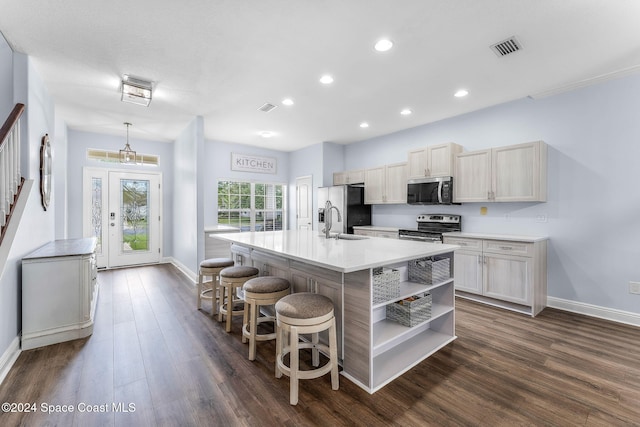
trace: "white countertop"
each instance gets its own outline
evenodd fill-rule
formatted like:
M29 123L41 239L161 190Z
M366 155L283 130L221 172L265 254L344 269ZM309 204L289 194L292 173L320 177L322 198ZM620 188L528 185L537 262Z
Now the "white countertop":
M94 236L89 238L67 239L53 241L46 244L23 257L24 260L31 259L59 257L85 255L93 253L96 248L97 240Z
M285 231L250 232L222 234L217 234L212 237L232 242L244 246L340 272L347 273L449 252L459 248L459 246L372 237L360 240L340 240L333 238L327 239L316 231L305 231L287 230Z
M484 233L462 232L449 232L442 234L446 237L474 238L479 239L484 239L501 240L508 241L529 242L531 243L541 241L548 240L548 236L538 236L516 235L498 234Z
M240 229L239 228L227 225L211 225L213 226L208 226L204 228L205 233L222 233L227 232L227 233L236 231L240 231Z

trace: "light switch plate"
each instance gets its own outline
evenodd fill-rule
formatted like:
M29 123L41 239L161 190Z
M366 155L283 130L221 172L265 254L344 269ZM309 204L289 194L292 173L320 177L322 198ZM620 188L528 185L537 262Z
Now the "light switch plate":
M629 281L629 293L634 294L640 294L640 282Z

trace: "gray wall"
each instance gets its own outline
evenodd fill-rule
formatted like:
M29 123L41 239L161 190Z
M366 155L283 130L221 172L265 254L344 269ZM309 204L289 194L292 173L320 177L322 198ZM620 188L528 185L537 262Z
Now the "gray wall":
M172 230L174 238L173 257L185 268L195 274L198 269L198 252L204 252L204 238L198 226L202 227L202 201L198 196L198 167L199 163L198 159L202 149L203 121L201 117L196 117L187 127L175 142L173 155L174 169L173 219L167 223L172 223Z
M35 70L32 61L23 54L7 54L3 39L0 38L0 62L10 61L13 66L11 75L0 71L0 98L9 97L12 109L17 102L23 103L28 107L22 118L22 176L34 183L30 191L25 190L21 197L27 197L27 203L13 242L5 242L4 245L11 244L0 280L0 360L9 353L17 350L16 344L21 330L21 261L22 257L49 241L54 240L56 195L55 190L52 194L51 208L44 212L41 203L39 185L39 149L42 136L47 132L55 139L54 109L52 100ZM6 93L8 86L5 79L10 79L12 88L11 93ZM64 156L64 153L57 153L53 146L53 155Z
M640 155L640 119L640 76L632 76L537 100L528 98L450 119L350 145L345 148L345 169L368 167L407 160L406 152L412 148L452 141L470 150L541 140L548 144L548 201L544 203L476 203L445 207L419 207L404 205L373 206L373 224L384 226L415 227L415 215L422 213L445 212L463 214L463 231L539 235L549 235L548 268L548 296L640 314L640 296L628 293L628 281L640 281L640 246L637 239L640 234L640 200L638 166ZM548 215L548 223L536 223L536 215ZM488 207L487 216L480 215L480 206Z

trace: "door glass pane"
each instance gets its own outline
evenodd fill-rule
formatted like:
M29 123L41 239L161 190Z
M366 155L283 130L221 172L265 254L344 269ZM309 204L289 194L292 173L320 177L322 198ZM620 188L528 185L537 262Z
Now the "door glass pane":
M121 246L123 252L143 251L147 251L149 247L148 237L149 231L149 181L141 180L121 179L121 228L122 241Z
M102 179L93 177L92 180L91 223L92 236L97 238L96 254L102 254Z

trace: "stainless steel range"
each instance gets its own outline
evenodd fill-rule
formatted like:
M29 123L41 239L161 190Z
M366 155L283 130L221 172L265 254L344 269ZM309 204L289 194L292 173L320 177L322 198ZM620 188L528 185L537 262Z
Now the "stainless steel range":
M443 233L448 232L461 231L461 216L449 214L423 214L417 216L417 229L399 229L399 239L422 241L434 243L442 243L443 239Z

